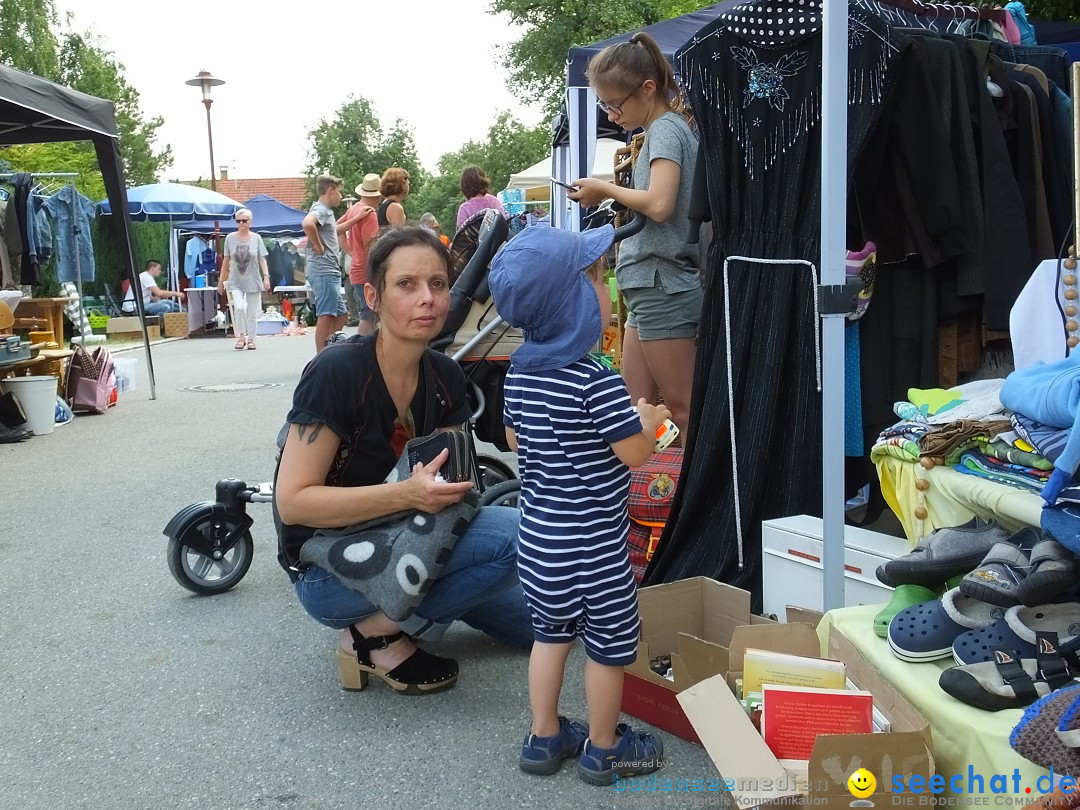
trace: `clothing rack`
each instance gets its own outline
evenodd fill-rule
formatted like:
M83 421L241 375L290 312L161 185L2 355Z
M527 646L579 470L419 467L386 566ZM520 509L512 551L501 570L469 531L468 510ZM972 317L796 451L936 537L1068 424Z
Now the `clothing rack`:
M73 193L77 193L74 187L74 179L80 175L76 172L23 172L17 174L29 174L36 183L30 192L37 196L47 197L57 192L65 185L72 186ZM85 339L87 323L83 301L83 289L78 246L78 239L79 227L76 217L72 217L72 236L75 247L74 251L76 288L78 296L77 302L79 336L78 340L81 344ZM0 181L9 181L17 173L0 173ZM67 182L54 184L50 182L42 185L37 181L45 180L52 181L58 179L63 179ZM53 335L59 345L63 342L63 335ZM45 194L40 192L47 190Z

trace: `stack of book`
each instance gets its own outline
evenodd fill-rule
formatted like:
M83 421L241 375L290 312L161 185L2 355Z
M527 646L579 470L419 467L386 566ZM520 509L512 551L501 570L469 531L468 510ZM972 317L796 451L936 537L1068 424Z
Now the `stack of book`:
M888 720L874 707L871 693L856 689L846 677L846 666L842 661L801 656L748 648L744 657L741 699L775 757L790 771L805 770L817 736L823 734L854 734L888 730Z

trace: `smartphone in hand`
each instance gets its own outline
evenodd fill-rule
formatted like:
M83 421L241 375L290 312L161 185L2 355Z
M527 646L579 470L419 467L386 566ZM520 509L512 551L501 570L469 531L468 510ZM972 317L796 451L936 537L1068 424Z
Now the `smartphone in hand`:
M553 177L549 177L549 181L569 191L574 192L580 191L578 187L572 185L559 180Z

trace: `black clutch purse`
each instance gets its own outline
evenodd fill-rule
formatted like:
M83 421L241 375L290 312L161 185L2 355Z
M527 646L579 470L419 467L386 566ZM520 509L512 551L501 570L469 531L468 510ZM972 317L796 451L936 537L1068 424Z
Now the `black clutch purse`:
M428 465L445 449L449 451L448 457L440 469L438 475L448 482L454 483L471 480L473 476L473 449L470 435L462 431L445 431L409 441L405 449L411 471L417 463Z

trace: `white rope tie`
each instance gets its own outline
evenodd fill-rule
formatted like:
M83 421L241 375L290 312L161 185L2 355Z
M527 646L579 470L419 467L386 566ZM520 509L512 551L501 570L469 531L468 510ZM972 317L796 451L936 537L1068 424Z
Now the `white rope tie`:
M818 394L822 392L822 380L820 318L817 296L818 279L816 267L812 262L800 259L767 259L746 257L734 255L726 257L723 267L724 302L725 350L726 372L727 374L732 477L734 492L734 502L739 570L744 570L744 544L741 515L740 493L738 473L734 405L730 303L729 265L730 261L741 261L753 264L776 265L802 265L810 268L811 294L814 309L816 369L816 380Z

